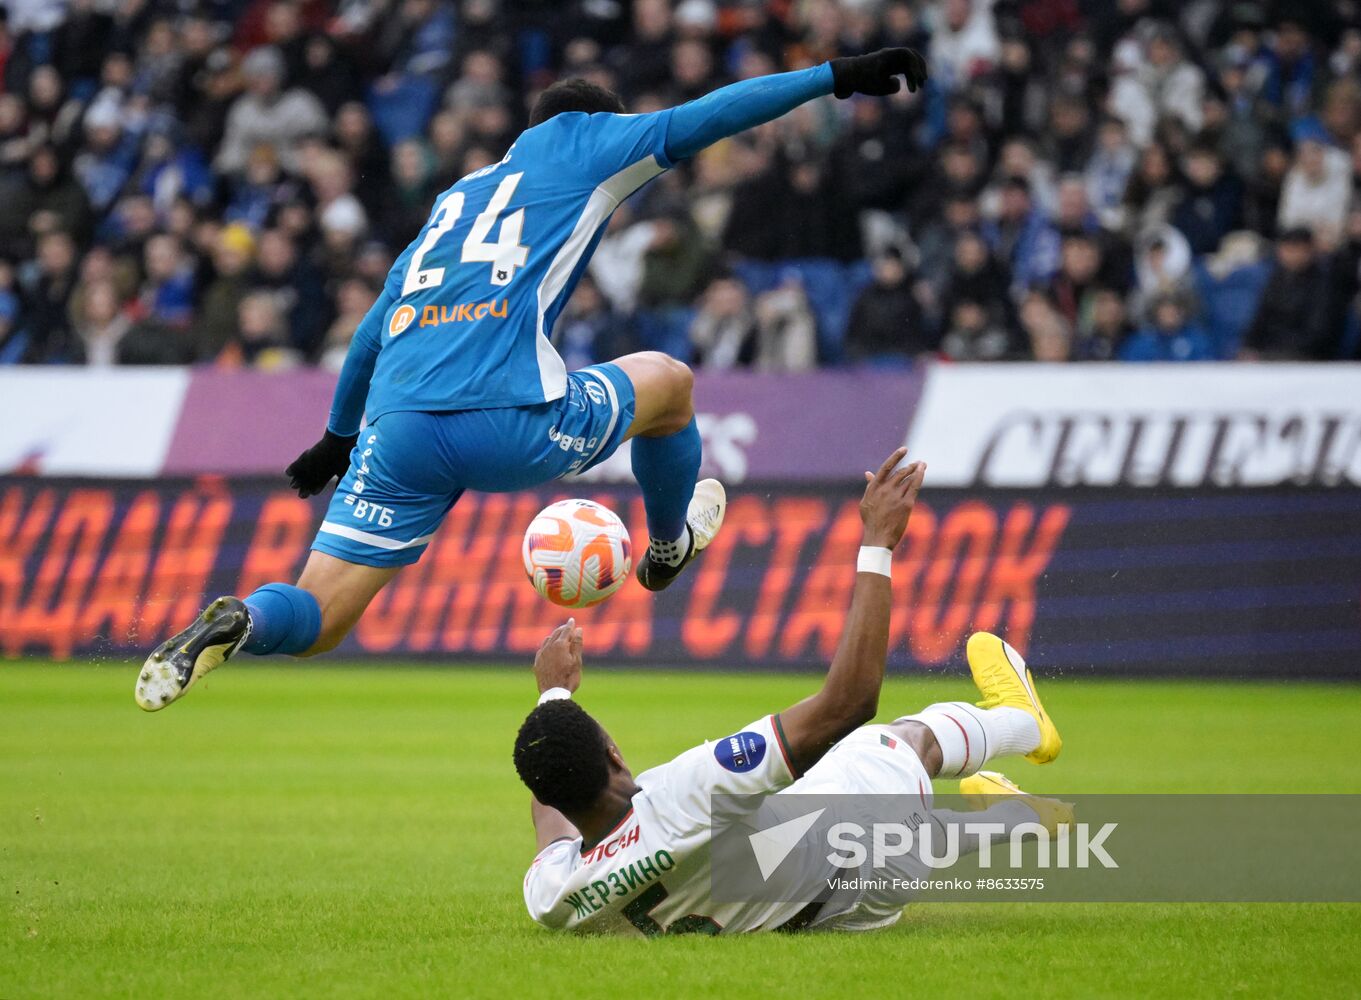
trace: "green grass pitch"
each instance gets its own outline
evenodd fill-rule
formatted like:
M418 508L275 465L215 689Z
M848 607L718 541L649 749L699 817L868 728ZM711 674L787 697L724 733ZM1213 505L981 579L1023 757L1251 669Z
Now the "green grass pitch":
M513 732L534 699L528 671L367 667L228 667L168 712L146 717L131 703L132 667L6 664L0 672L0 997L494 996L501 997L901 996L1354 995L1361 972L1361 905L1193 905L933 904L911 908L899 927L879 934L637 940L558 938L532 925L522 909L519 882L533 851L526 799L508 759ZM1049 681L1041 684L1066 740L1064 756L1048 769L1010 761L1007 771L1034 791L1361 792L1361 688L1350 686ZM595 670L581 697L611 730L635 768L649 767L704 737L717 737L812 690L813 677L690 675ZM882 701L887 716L969 693L966 678L891 681Z

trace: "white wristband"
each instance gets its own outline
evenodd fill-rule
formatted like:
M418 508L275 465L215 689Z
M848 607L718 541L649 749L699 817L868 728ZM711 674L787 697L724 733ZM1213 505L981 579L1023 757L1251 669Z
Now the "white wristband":
M568 689L561 687L553 687L543 692L538 699L538 705L542 705L548 701L571 698L571 693Z
M863 572L876 573L891 578L892 556L892 550L884 547L862 546L859 550L857 561L857 572Z

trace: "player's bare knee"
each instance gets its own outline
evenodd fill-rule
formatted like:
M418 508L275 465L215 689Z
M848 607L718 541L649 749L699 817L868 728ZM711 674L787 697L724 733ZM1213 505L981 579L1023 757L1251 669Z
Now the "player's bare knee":
M694 416L693 396L694 374L687 364L668 355L657 353L658 364L668 405L664 414L655 430L656 434L672 434L683 430Z
M668 355L662 355L668 375L668 380L672 383L673 391L677 398L684 400L688 403L692 398L694 382L694 373L688 364Z

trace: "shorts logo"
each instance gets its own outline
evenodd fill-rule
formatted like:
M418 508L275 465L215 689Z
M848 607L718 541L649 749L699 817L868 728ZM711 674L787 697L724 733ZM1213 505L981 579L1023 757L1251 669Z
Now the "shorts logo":
M397 336L410 326L416 317L416 311L411 305L403 304L390 317L389 330L390 336Z
M597 383L593 382L584 382L584 390L589 399L596 405L602 405L606 403L607 399L607 395L603 387Z
M714 756L721 767L735 773L743 773L756 768L764 758L766 750L766 740L760 733L745 731L718 741L714 746Z

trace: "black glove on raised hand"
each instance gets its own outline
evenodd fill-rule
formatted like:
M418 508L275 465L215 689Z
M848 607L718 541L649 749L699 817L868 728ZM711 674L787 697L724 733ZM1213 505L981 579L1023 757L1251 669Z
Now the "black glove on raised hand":
M339 436L327 430L320 441L302 453L285 471L290 480L290 485L304 499L321 493L333 478L342 478L348 470L350 455L359 435Z
M830 61L833 76L835 97L845 99L857 93L875 96L886 96L900 91L901 85L897 77L904 76L909 91L915 93L928 78L927 64L923 56L913 49L902 47L882 49L862 56L838 58Z

